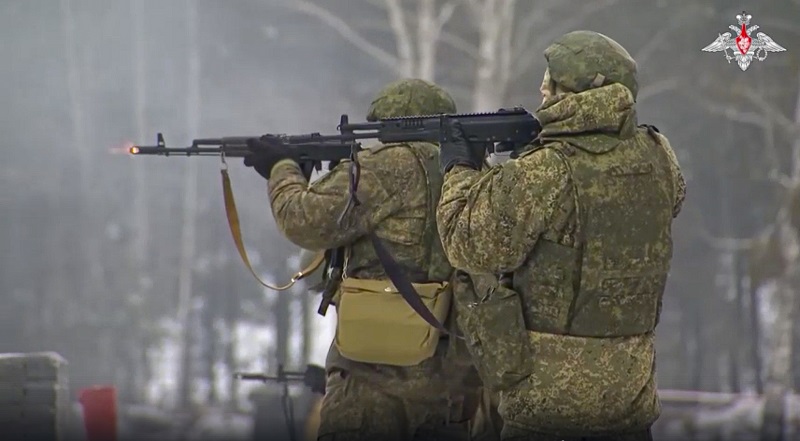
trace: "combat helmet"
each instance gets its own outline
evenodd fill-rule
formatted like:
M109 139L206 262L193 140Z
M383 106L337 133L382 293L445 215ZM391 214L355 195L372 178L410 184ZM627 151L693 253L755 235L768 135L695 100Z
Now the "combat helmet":
M379 119L427 114L456 113L456 107L453 99L445 90L433 83L419 79L402 79L389 84L379 91L369 108L367 115L367 121L375 121Z
M622 46L611 38L597 32L582 30L565 34L549 46L544 53L551 79L562 88L568 91L577 93L605 85L616 83L626 86L631 92L635 100L638 92L637 67L635 60Z

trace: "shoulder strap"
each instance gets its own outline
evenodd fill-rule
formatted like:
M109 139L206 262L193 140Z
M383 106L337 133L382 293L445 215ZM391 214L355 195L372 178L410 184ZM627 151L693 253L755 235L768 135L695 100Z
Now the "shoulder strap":
M452 273L452 268L448 266L449 269L448 274L443 274L436 265L436 258L444 256L444 252L438 232L436 220L436 208L440 199L443 182L443 176L439 169L439 158L437 152L426 151L422 149L417 149L412 146L411 149L425 173L428 191L427 215L426 226L424 234L424 240L428 247L425 261L428 266L428 279L433 281L444 280Z
M406 302L415 312L429 324L444 334L451 334L447 328L436 318L423 302L401 267L394 259L381 241L373 232L369 234L372 244L377 256L383 267L388 277ZM463 338L463 336L455 335L459 338Z
M453 335L458 338L464 338L463 336L452 334L449 331L433 314L426 306L408 278L406 273L393 257L378 236L374 232L367 235L369 237L378 259L381 263L387 276L409 306L422 318L429 324L441 332L445 335ZM355 197L357 193L357 187L359 181L357 171L351 168L350 191L351 198L355 200L353 204L357 206L358 202ZM340 219L342 221L347 214L346 211Z

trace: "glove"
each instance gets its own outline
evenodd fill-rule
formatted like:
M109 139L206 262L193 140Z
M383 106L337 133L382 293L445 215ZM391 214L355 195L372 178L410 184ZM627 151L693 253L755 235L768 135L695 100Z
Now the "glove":
M463 165L476 170L480 169L485 153L485 149L483 145L472 145L465 140L460 122L443 116L440 123L442 136L440 142L440 169L444 175L455 165Z
M257 139L253 138L247 140L247 145L252 153L244 158L244 165L247 167L253 167L257 173L265 179L269 179L272 169L276 163L283 159L293 159L291 154L289 154L280 139L273 135L265 135Z

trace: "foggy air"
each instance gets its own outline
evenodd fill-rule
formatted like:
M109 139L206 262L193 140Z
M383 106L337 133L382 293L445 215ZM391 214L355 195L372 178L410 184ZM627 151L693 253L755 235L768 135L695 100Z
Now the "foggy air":
M353 123L365 122L374 97L387 83L407 77L436 83L450 93L460 113L494 112L519 106L533 113L542 103L540 87L548 63L543 52L557 37L582 28L610 36L628 50L638 66L637 122L654 125L669 138L687 184L686 200L672 227L673 254L656 333L657 379L662 411L652 430L654 439L772 439L782 431L799 438L800 328L797 322L800 257L800 50L800 3L791 0L745 5L759 30L787 49L741 69L721 54L701 51L735 23L741 8L722 1L546 0L242 0L236 1L38 0L1 2L0 9L3 158L0 162L0 300L0 392L31 390L32 377L12 374L30 358L53 368L54 399L35 405L67 412L67 420L45 422L70 439L90 440L86 401L112 390L117 434L132 439L288 439L316 439L322 391L308 386L311 373L324 387L326 356L336 333L337 309L318 315L323 280L319 269L282 292L263 287L243 263L230 229L220 168L227 170L240 222L242 242L255 274L268 284L283 285L313 260L316 250L304 253L276 223L268 183L241 160L250 150L245 140L264 135L337 134L342 113ZM167 147L186 148L199 138L244 137L228 157L209 156L149 155L142 148L156 145L161 133ZM285 382L295 415L287 422L281 402ZM327 160L310 175L312 183L324 178L330 166ZM235 378L235 373L254 373L278 378L257 381ZM512 161L506 152L488 158L493 165ZM0 430L21 422L0 419ZM349 159L349 147L338 146L343 160Z

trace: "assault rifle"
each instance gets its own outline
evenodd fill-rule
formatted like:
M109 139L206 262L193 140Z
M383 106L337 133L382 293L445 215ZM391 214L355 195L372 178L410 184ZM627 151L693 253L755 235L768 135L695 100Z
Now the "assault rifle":
M259 373L242 373L238 372L234 374L234 379L247 380L255 380L265 382L276 382L282 385L282 394L281 401L288 432L292 441L296 439L295 431L294 412L294 407L288 387L288 383L293 382L301 382L314 393L325 394L325 384L326 374L325 369L319 366L309 364L306 368L305 372L297 372L285 371L282 364L278 366L278 372L276 376L272 376Z
M376 139L383 143L404 142L428 142L439 143L447 134L441 132L441 119L446 118L460 122L465 137L468 142L484 144L488 153L511 152L524 146L536 137L540 129L538 121L524 108L519 107L487 113L436 115L425 115L382 119L374 122L350 123L348 115L342 115L337 129L340 134L328 135L314 133L299 135L267 135L293 153L308 177L313 169L320 171L323 161L337 162L347 158L353 159L360 148L359 140ZM240 136L194 139L190 147L180 148L166 147L163 135L158 133L156 146L133 146L128 150L133 155L195 156L243 157L253 153L247 146L247 140L260 136Z
M308 364L304 372L288 371L284 370L283 365L279 365L277 375L273 376L260 373L250 373L236 372L233 377L236 379L248 381L275 382L281 384L287 384L291 382L301 382L313 392L321 394L325 394L325 369L319 366Z

